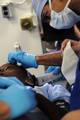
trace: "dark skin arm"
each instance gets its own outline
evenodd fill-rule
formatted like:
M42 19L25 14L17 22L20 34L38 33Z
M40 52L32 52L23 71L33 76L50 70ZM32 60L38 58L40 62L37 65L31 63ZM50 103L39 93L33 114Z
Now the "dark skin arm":
M59 65L60 66L62 62L62 54L59 50L58 52L47 53L45 54L36 56L36 60L39 65L50 65L48 66L53 65Z
M66 39L63 42L61 47L61 51L58 51L58 52L47 53L42 55L38 55L38 56L36 56L36 60L39 65L47 65L47 66L50 66L51 65L52 66L52 65L58 65L61 66L62 62L63 55L62 54L63 51L64 51L64 49L65 49L66 45L67 45L68 41L71 41L71 47L72 47L72 49L73 49L77 55L80 55L80 41L74 41L74 40ZM62 51L62 52L61 52Z

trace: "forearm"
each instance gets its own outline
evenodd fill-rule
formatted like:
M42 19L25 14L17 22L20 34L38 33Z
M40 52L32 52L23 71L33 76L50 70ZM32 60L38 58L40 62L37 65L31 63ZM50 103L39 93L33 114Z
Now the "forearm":
M79 39L80 37L80 25L77 26L76 24L74 27L75 34L76 34Z
M48 66L53 65L61 65L62 61L62 53L60 51L56 52L48 53L41 55L37 55L37 56L30 54L20 51L16 52L9 53L8 57L8 61L13 64L16 62L17 64L17 62L21 63L23 67L27 68L34 67L32 68L37 68L39 64L40 65L50 65Z
M61 120L79 120L80 118L80 110L78 110L70 112L64 116Z
M47 53L42 55L36 56L36 60L39 65L48 65L46 66L50 65L48 66L53 65L61 65L62 61L62 54L59 50L58 52Z

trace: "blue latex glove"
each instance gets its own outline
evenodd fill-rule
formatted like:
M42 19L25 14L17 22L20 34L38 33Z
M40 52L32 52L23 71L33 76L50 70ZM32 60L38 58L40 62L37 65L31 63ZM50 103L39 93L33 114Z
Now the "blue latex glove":
M58 75L61 71L60 67L58 66L49 66L47 70L46 69L46 73L50 73L51 72L56 75Z
M19 80L15 77L0 77L0 88L5 88L6 86L6 88L12 85L13 84L18 84L24 86L24 84Z
M74 84L73 87L71 94L70 103L70 108L71 110L75 110L80 109L80 58L79 60L76 73L76 79Z
M27 68L32 67L37 68L38 66L37 62L36 61L35 56L24 52L22 51L15 51L17 52L13 52L9 53L8 57L8 61L11 63L15 63L16 62L21 63L23 67Z
M28 89L24 86L20 85L15 82L13 83L12 83L7 84L6 82L4 86L2 85L1 87L3 86L3 87L6 86L8 87L5 89L1 89L0 94L0 101L2 101L6 103L10 108L11 110L10 119L12 119L20 116L27 112L28 112L36 107L37 102L36 101L36 96L35 92L30 89ZM0 80L1 82L1 78Z

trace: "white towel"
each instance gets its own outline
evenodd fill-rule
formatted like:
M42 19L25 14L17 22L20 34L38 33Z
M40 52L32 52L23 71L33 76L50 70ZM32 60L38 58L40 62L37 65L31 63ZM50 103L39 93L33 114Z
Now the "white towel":
M63 56L63 60L61 69L63 74L71 86L75 81L76 76L76 72L77 64L79 59L75 52L74 51L71 47L71 45L70 40L67 44L66 48L64 49Z

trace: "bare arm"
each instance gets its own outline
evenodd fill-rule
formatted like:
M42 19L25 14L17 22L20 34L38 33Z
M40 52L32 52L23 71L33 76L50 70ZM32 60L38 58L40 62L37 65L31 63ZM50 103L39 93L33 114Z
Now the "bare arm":
M64 116L61 120L80 120L80 110L78 110L70 112Z
M57 52L47 53L42 55L36 56L37 63L40 65L50 65L48 66L53 65L61 65L62 61L62 55L61 51L59 51Z
M80 23L76 25L74 25L74 30L77 37L80 38Z

